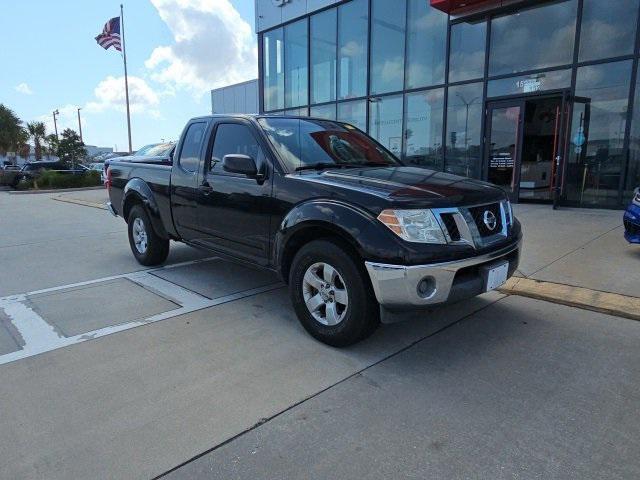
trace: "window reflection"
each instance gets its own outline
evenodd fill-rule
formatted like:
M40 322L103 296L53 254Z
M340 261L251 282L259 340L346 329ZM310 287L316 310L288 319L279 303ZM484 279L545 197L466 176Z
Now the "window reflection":
M264 92L264 109L267 111L284 108L284 95L283 32L282 27L264 34L263 38L264 74L263 72Z
M330 120L336 120L336 104L329 104L327 105L323 105L315 106L311 107L310 116L318 118L322 118Z
M286 26L284 31L285 41L285 107L295 107L307 104L308 74L307 54L308 52L308 42L307 21L305 19Z
M406 88L410 89L444 83L444 77L446 57L446 40L448 16L444 13L430 6L426 0L408 0L408 12L407 57Z
M369 134L399 158L401 156L402 142L403 95L396 95L387 97L371 98L369 102L369 113L370 117L369 126Z
M577 0L570 0L557 3L548 4L540 7L535 7L493 19L491 26L491 47L489 67L490 75L506 74L571 63L573 58L577 10Z
M339 39L338 54L339 99L345 99L359 97L366 95L367 69L368 8L367 0L353 0L339 7L338 12L338 33Z
M285 110L285 115L298 116L308 116L308 108L306 107L299 107L301 108L297 108Z
M578 69L576 84L576 96L573 109L568 165L567 194L569 200L580 205L616 206L622 169L625 162L624 144L632 61L621 62L582 67Z
M486 37L486 21L472 23L464 22L456 24L451 26L449 81L453 82L479 78L484 76Z
M599 0L584 0L581 29L579 61L594 60L609 57L619 56L632 53L634 48L638 5L638 0L619 0L603 2Z
M447 147L446 152L445 168L447 172L465 176L478 178L480 175L481 157L482 96L483 92L482 82L473 84L450 87L448 94L447 125L446 143Z
M428 91L407 94L405 98L405 110L406 120L404 132L405 142L405 158L408 164L424 166L436 170L442 170L442 145L444 102L444 89L436 89Z
M626 188L624 193L623 202L628 203L632 197L633 191L636 187L640 187L640 74L637 78L633 108L633 120L631 125L631 129L629 147L629 164L627 172Z
M348 123L366 132L367 128L366 121L366 100L360 100L356 101L344 102L338 104L337 117L339 121Z
M337 23L337 9L332 9L312 16L310 22L311 36L311 93L312 103L321 103L336 100L336 75L337 61L336 57L337 51L336 37Z
M375 94L402 90L404 82L405 28L406 18L406 1L390 2L386 0L372 0L371 51L371 93Z

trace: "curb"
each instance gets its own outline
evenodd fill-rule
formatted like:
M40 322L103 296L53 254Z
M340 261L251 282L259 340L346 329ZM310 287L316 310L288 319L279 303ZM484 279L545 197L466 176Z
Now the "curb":
M27 190L21 191L15 190L11 190L7 193L14 195L31 194L63 193L68 192L96 190L104 189L104 186L97 186L93 187L83 187L79 188L59 189L37 190Z
M512 277L498 291L505 294L522 296L597 312L640 321L640 298L567 285L524 278Z

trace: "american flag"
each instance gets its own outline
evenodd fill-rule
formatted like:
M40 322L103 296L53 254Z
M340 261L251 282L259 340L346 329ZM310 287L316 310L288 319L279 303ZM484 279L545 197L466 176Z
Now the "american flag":
M95 38L98 44L106 50L113 46L117 51L122 51L120 31L120 17L114 17L107 22L104 27L102 33Z

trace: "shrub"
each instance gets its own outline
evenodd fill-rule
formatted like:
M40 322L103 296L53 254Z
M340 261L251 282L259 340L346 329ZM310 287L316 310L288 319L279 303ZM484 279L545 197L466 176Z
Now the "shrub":
M44 171L34 180L34 187L38 189L53 189L76 188L99 186L102 184L100 177L100 173L96 171L92 171L80 174L69 174L52 171Z
M27 190L33 188L33 180L31 179L26 178L22 177L15 185L16 190Z

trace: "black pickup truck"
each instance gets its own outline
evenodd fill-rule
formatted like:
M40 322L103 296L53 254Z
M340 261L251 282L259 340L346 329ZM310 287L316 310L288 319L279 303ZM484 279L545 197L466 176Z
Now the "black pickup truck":
M390 310L420 309L468 298L501 286L518 266L522 232L504 191L484 182L405 165L384 147L350 124L325 120L295 117L238 115L199 117L188 122L178 143L170 166L112 161L107 176L111 212L126 219L132 253L142 265L158 265L167 258L170 239L213 251L221 256L276 271L289 286L293 306L303 326L311 335L332 346L346 346L369 336L380 323L380 306Z

